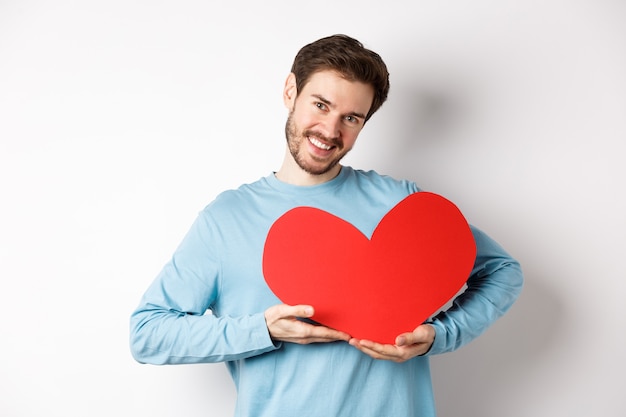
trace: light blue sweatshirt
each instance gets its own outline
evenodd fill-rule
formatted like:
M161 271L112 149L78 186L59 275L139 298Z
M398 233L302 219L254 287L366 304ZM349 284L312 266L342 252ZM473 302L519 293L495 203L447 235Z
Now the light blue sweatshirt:
M440 313L429 321L437 331L435 341L428 354L400 364L371 358L344 342L310 344L274 343L270 338L264 319L264 310L281 302L268 287L262 273L262 256L266 236L274 221L287 211L298 206L317 207L349 222L369 237L383 216L407 195L420 191L414 183L342 166L340 174L328 183L307 187L294 186L278 181L273 174L255 182L221 194L201 212L173 256L148 289L131 317L130 344L133 357L141 363L176 364L226 362L238 391L235 417L372 416L432 417L435 411L428 356L454 350L474 339L510 308L522 289L522 274L518 263L487 235L472 227L477 246L476 262L465 291L446 312ZM323 258L325 248L310 248Z

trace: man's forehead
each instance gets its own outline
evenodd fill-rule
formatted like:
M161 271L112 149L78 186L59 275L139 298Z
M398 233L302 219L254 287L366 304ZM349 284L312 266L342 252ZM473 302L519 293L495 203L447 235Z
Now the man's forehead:
M328 105L333 107L341 105L349 105L353 108L350 112L366 114L370 107L374 94L373 87L369 84L358 81L348 79L337 71L327 70L314 72L302 89L301 94L318 99Z

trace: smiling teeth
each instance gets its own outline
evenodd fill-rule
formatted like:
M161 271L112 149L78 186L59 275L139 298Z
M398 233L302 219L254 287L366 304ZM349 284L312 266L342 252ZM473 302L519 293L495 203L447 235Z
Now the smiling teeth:
M315 146L324 150L330 150L331 148L331 146L330 145L326 145L321 142L318 140L312 137L309 138L309 139L311 143Z

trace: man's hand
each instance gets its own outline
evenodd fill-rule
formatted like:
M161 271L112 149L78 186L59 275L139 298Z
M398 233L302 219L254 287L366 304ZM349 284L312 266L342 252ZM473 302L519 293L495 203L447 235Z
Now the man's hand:
M349 344L366 354L376 359L389 360L400 363L408 360L414 357L425 354L433 344L435 336L435 330L432 326L425 324L418 327L412 332L399 335L395 341L395 345L377 343L366 340L350 339Z
M284 304L280 304L268 308L264 313L266 322L271 338L276 341L288 342L302 344L330 342L342 340L347 342L351 339L348 334L320 325L314 325L297 319L313 317L314 311L313 307L306 305L301 305L291 306Z

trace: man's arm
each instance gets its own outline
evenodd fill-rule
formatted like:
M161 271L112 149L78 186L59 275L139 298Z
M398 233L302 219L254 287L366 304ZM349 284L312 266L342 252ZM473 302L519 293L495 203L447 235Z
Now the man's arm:
M472 227L472 231L477 245L477 255L474 267L468 280L466 290L455 299L451 308L436 315L429 323L436 329L436 337L429 354L437 354L454 351L479 336L510 309L520 294L523 286L523 275L519 263L514 259L496 242L480 230Z
M255 356L280 348L281 342L304 343L327 342L350 339L348 335L323 326L313 325L297 319L312 317L313 311L311 306L290 306L279 304L249 315L236 316L204 314L218 300L220 283L219 276L220 266L217 251L209 240L215 232L206 216L200 215L175 252L171 260L165 266L145 293L139 305L131 315L130 326L130 347L134 358L141 363L164 364L208 363L235 360Z
M258 355L278 348L270 338L262 309L257 313L236 316L205 314L217 301L220 291L220 253L211 239L218 234L210 217L202 212L196 220L168 263L164 267L146 291L130 319L130 343L131 351L136 360L143 363L162 364L205 363L226 361Z

